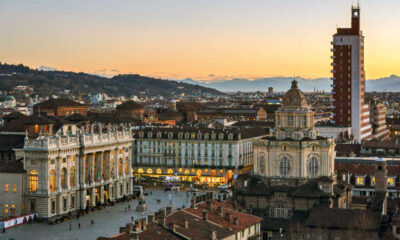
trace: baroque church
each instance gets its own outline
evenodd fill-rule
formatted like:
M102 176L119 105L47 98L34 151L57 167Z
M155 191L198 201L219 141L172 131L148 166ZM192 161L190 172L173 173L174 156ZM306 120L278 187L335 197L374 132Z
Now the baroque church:
M303 93L297 86L297 81L293 79L291 89L284 95L282 107L275 112L276 123L271 135L257 140L253 146L254 154L254 166L252 175L240 175L236 185L237 192L236 199L247 208L260 212L264 219L290 219L294 216L303 213L316 206L325 206L335 208L347 208L351 202L351 187L345 184L337 183L334 171L335 146L334 139L319 136L314 126L314 114Z
M326 176L332 177L334 173L335 144L334 139L330 139L318 136L316 129L314 127L314 113L308 104L304 95L297 85L297 81L293 79L291 88L284 96L282 107L275 112L276 116L275 128L273 131L273 135L259 140L254 150L255 158L254 172L256 175L269 177L292 178L308 179L317 177Z

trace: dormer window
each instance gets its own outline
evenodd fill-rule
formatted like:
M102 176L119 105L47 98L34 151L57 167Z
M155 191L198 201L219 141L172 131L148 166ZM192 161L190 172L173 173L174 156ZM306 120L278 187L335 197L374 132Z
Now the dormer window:
M152 132L148 132L148 138L152 138L153 137L153 133Z
M222 133L220 133L218 138L220 139L218 140L223 140L224 138L224 134Z
M231 140L233 140L233 134L231 133L228 134L228 139Z
M161 132L157 132L157 138L161 138Z

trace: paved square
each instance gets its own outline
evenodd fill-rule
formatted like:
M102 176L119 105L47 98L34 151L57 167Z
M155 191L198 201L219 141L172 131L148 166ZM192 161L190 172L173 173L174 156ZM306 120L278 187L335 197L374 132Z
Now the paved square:
M0 239L8 240L11 238L18 240L32 239L39 240L94 240L100 236L111 236L119 233L119 227L124 226L126 223L131 222L131 217L138 218L157 211L161 208L169 207L169 195L171 193L172 205L175 209L184 206L189 207L192 194L190 192L188 198L186 191L174 192L166 192L157 190L146 196L146 202L149 210L143 213L135 211L138 201L137 199L127 202L120 203L114 206L106 207L107 209L97 210L87 215L82 216L78 219L72 219L56 225L49 225L45 223L26 224L6 230L6 233L0 233ZM130 211L126 210L129 204L132 207ZM161 204L157 204L157 199L161 199ZM70 222L72 227L71 231L69 230ZM82 225L78 230L78 223ZM90 224L93 219L94 225Z

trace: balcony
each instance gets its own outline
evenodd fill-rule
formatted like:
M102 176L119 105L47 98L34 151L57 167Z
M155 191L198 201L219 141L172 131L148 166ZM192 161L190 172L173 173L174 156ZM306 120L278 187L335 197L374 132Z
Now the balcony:
M331 73L336 73L336 71L335 70L331 70Z
M329 65L333 66L337 65L333 62Z
M329 43L332 45L334 45L334 42L332 41Z
M332 52L335 52L335 49L333 48L329 50Z
M333 77L330 79L333 80L333 81L337 79Z
M337 86L334 84L329 85L333 88Z
M333 91L332 90L331 95L335 95L335 93L337 92Z
M329 57L332 59L335 59L336 57L334 55Z
M335 109L336 107L332 105L333 106L330 106L331 109Z
M334 116L336 116L336 114L334 113L329 114L333 117Z

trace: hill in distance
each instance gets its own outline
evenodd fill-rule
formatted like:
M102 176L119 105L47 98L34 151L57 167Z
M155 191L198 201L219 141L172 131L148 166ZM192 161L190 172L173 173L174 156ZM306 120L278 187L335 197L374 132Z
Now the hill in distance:
M42 70L32 69L21 64L20 65L0 64L0 89L10 91L16 86L21 85L28 85L34 88L34 94L41 96L46 96L54 94L58 94L61 90L68 89L76 92L80 91L83 94L105 93L111 96L124 96L128 97L134 95L140 95L141 92L145 92L149 96L158 96L171 97L182 94L189 95L200 94L200 93L212 95L223 95L223 93L211 88L194 85L176 81L159 79L141 76L136 74L129 74L119 75L109 78L91 74L60 71L47 67L41 67Z
M268 91L268 87L273 87L275 92L285 92L290 88L293 77L273 77L269 78L263 78L252 80L235 78L230 80L201 82L189 78L179 81L182 82L192 84L196 84L200 86L213 88L223 92L233 92L240 91L245 92ZM370 92L374 91L381 92L385 91L400 92L400 76L392 75L388 77L366 81L366 91ZM325 78L307 79L299 77L296 77L300 89L305 92L311 92L315 90L329 92L332 90L331 85L333 81L329 78Z

